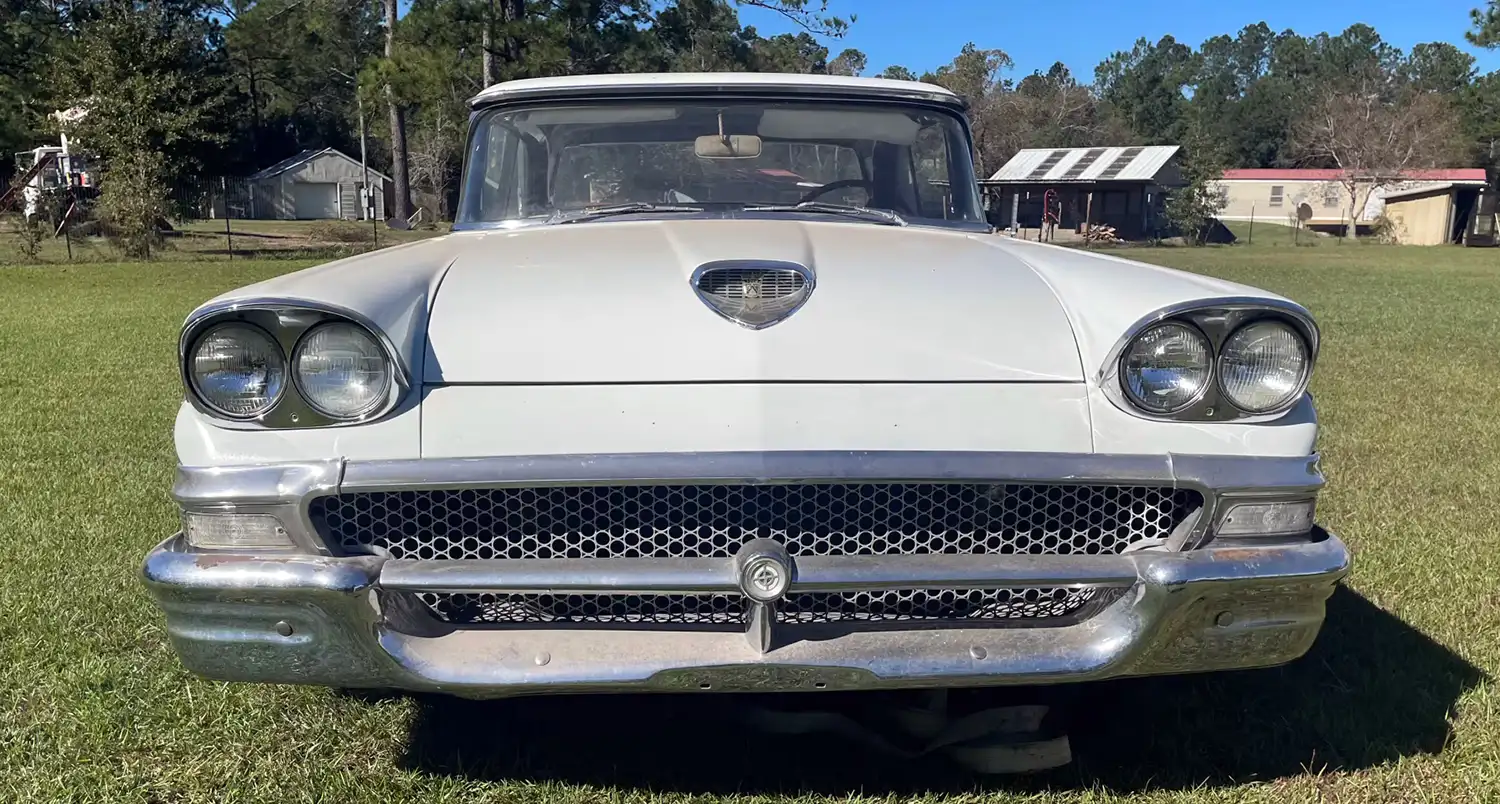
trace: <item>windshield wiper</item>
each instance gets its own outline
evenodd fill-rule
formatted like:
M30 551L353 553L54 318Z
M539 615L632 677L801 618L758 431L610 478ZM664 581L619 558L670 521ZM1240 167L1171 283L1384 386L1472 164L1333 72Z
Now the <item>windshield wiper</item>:
M689 205L659 204L640 202L633 202L614 205L590 207L572 211L557 210L545 220L547 224L563 224L622 214L666 212L670 213L703 212L703 208Z
M776 212L781 211L805 211L853 216L879 221L888 225L907 226L907 221L896 212L860 206L818 201L807 201L794 204L744 206L744 211Z

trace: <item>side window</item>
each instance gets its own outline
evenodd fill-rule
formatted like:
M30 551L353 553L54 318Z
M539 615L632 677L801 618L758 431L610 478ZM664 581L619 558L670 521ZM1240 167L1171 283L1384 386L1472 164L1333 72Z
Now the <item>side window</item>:
M1270 193L1269 206L1273 208L1278 208L1283 206L1284 202L1284 186L1278 185L1273 185L1270 189Z
M948 217L950 190L948 139L945 134L945 128L936 121L930 121L919 131L911 151L913 181L922 217L940 219Z
M479 219L487 221L497 221L517 217L519 209L515 177L516 157L516 138L506 127L494 123L491 117L491 123L487 125L482 137L476 141L475 148L483 152L483 170L475 186L479 196Z

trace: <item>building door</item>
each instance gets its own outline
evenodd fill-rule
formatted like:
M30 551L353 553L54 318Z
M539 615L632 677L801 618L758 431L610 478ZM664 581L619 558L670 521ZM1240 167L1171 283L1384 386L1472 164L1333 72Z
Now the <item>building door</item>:
M338 187L336 183L319 183L293 182L291 185L294 217L298 219L338 219Z

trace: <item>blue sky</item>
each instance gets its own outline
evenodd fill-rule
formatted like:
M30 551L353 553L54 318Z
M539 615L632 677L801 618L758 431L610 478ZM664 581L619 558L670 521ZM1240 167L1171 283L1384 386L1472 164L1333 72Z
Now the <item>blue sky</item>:
M1500 52L1469 47L1462 37L1469 28L1469 11L1483 0L1257 0L1237 3L1224 0L1148 0L1139 3L1116 0L1036 0L1030 3L1000 0L829 0L830 13L858 16L844 40L826 42L832 52L852 46L868 54L871 75L892 64L902 64L919 74L949 62L966 42L1006 51L1016 61L1016 78L1062 60L1082 82L1092 81L1094 67L1113 51L1129 49L1140 36L1154 41L1167 34L1195 47L1216 34L1233 34L1248 24L1264 21L1274 30L1292 29L1301 34L1336 33L1359 21L1374 27L1385 40L1405 50L1420 42L1447 41L1475 55L1481 72L1500 69ZM742 23L755 26L763 36L797 29L776 13L751 7L740 9Z

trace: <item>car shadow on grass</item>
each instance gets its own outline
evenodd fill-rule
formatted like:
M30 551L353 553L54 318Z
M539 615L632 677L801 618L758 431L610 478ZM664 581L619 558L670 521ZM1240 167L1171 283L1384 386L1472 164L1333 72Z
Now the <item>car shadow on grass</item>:
M858 717L860 710L913 700L915 693L881 694L560 696L474 702L436 696L421 697L402 766L434 774L500 781L556 782L707 794L751 793L906 794L984 789L1056 790L1083 787L1119 791L1223 786L1298 774L1310 769L1352 770L1444 749L1450 734L1449 715L1459 697L1484 679L1478 668L1341 585L1329 602L1328 623L1309 655L1278 669L1045 687L954 691L949 705L961 711L1022 703L1047 702L1066 723L1075 762L1064 769L1030 776L974 776L942 757L894 758L835 735L771 735L746 727L744 714L752 708L835 710Z

